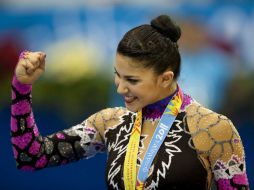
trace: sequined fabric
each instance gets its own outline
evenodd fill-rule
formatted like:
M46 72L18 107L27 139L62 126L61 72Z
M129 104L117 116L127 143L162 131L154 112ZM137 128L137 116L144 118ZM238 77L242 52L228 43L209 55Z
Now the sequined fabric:
M237 189L243 190L248 189L248 182L244 160L236 155L232 155L231 159L226 163L221 160L217 160L213 168L214 175L218 188L219 186L219 190L227 189L232 190L239 190Z
M99 152L104 152L105 148L104 143L100 140L98 132L94 127L87 125L86 121L70 128L70 129L58 132L54 134L44 137L41 136L36 125L33 115L31 105L31 95L32 85L21 85L14 76L12 86L11 131L12 136L11 140L13 147L14 156L17 162L17 167L24 170L36 170L52 166L56 166L64 164L84 158L88 158Z
M159 101L152 104L148 105L144 108L143 108L142 112L143 116L143 119L148 120L153 120L160 119L160 118L162 115L165 109L165 108L168 104L170 100L171 100L175 93L174 94Z
M224 116L207 109L200 105L189 96L184 93L184 101L182 105L181 110L174 122L168 134L158 152L150 169L149 175L145 185L145 189L185 189L206 190L210 189L213 178L219 190L229 189L230 190L249 190L246 172L245 159L243 146L238 133L231 121ZM89 158L97 154L107 150L108 156L106 171L106 178L108 189L124 189L124 185L122 177L124 159L131 131L137 114L122 108L109 108L96 113L80 123L68 129L43 137L40 134L33 115L31 104L31 94L32 86L20 84L14 76L12 84L11 130L11 140L13 147L13 151L16 162L19 169L31 171L54 166L59 166L85 158ZM139 167L156 125L171 97L168 97L163 100L158 102L143 109L145 117L143 121L142 132L140 139L138 158L137 162Z
M184 131L192 136L191 137L188 142L189 146L198 152L197 153L203 162L209 173L210 179L207 180L211 183L212 177L216 182L218 189L222 190L226 189L231 190L245 190L249 189L248 181L246 173L246 168L244 151L241 139L236 129L231 121L226 117L222 115L205 108L196 102L186 110L187 113L184 119L185 125Z

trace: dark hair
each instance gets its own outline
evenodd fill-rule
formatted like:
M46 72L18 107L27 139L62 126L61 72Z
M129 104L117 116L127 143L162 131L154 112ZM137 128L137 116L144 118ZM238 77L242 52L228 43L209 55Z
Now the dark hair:
M141 61L144 67L153 68L157 74L161 74L169 68L174 72L174 77L175 79L179 76L180 72L180 67L181 59L178 48L177 42L181 35L181 31L179 26L174 23L169 16L165 15L160 15L151 21L150 25L147 24L136 27L127 32L119 43L117 49L117 53L126 56L133 58L134 60Z

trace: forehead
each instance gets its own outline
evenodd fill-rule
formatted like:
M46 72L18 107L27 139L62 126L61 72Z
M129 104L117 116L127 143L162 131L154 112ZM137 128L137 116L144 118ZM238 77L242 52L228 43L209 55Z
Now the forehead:
M126 74L130 75L149 74L154 74L153 69L149 68L146 68L141 65L143 64L137 61L132 59L132 58L118 54L116 54L115 67L116 70L121 74L122 71L124 75Z

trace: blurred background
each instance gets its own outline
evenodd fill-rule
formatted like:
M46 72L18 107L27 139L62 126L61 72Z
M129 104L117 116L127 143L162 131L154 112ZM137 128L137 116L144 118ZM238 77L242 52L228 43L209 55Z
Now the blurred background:
M188 0L137 0L71 0L46 0L42 1L34 0L0 0L0 189L5 190L17 189L22 190L32 189L41 190L58 188L62 190L72 189L83 190L106 189L104 177L106 154L101 154L89 160L85 160L62 167L46 169L35 173L24 172L16 170L10 143L10 85L13 71L19 55L22 50L43 51L47 54L46 64L46 72L43 76L33 87L33 107L36 120L42 135L46 135L67 128L84 120L89 115L106 107L123 106L121 98L116 94L113 82L113 67L116 48L119 40L132 27L146 23L159 14L170 14L182 28L182 36L179 42L182 59L182 69L179 82L183 89L202 104L230 118L236 126L241 136L245 147L247 166L247 171L251 188L254 188L254 143L253 139L254 129L254 36L254 2L250 0Z

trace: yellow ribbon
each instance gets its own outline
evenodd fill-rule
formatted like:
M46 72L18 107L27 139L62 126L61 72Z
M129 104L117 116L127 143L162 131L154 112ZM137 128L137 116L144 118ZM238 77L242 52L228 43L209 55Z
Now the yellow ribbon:
M142 111L138 111L136 120L135 121L134 126L131 133L129 143L127 147L125 159L124 164L124 180L125 190L135 190L136 179L137 175L136 166L138 152L140 137L141 132L142 116Z
M140 182L138 179L136 185L136 190L143 190L144 188L144 182Z
M141 132L142 118L142 111L138 111L136 119L130 137L129 143L127 147L125 159L124 164L124 180L125 190L143 190L144 188L144 182L137 180L137 173L136 169L137 163L137 159L139 144ZM167 107L168 109L165 113L173 116L176 117L179 111L182 104L183 94L180 88L179 87L178 93L174 95Z

